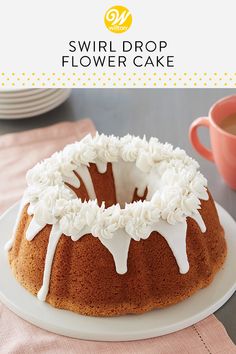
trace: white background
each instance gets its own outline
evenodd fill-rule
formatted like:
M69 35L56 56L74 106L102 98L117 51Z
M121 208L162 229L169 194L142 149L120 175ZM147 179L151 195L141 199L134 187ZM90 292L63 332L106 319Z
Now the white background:
M129 0L125 1L91 0L82 1L76 0L43 0L39 1L21 0L0 0L0 88L25 87L205 87L236 87L236 67L235 28L236 0L169 0L155 1L147 0L143 1ZM118 49L123 41L156 41L167 41L168 47L160 55L174 55L175 68L149 67L138 68L132 65L132 58L136 55L132 52L126 53L127 59L127 68L94 67L94 66L74 68L68 65L63 68L61 63L62 55L74 55L79 57L86 54L68 52L69 44L71 40L78 41L112 41L114 47ZM133 21L132 25L127 32L120 34L109 32L104 23L104 15L109 8L116 5L123 5L129 9L132 15ZM151 53L154 58L159 53ZM145 52L144 57L149 55Z
M118 42L125 40L133 41L138 40L146 41L150 40L157 41L164 40L168 42L168 49L164 54L175 55L175 68L168 68L163 71L181 73L187 72L208 73L236 73L235 25L236 17L236 0L215 1L207 0L192 1L188 0L143 1L129 0L125 1L89 0L84 1L74 0L61 1L51 0L32 1L26 0L9 0L5 1L1 0L0 33L0 72L27 72L45 73L54 72L64 72L69 73L81 71L92 72L95 68L79 68L61 67L61 56L68 54L68 41L73 40L113 40L115 47ZM104 26L104 15L107 9L115 5L124 5L131 11L133 19L133 23L129 30L122 34L113 34ZM140 69L130 67L126 70L136 71ZM156 72L161 72L163 69L152 69ZM144 70L150 72L153 70L149 68ZM99 69L105 71L109 73L109 69Z

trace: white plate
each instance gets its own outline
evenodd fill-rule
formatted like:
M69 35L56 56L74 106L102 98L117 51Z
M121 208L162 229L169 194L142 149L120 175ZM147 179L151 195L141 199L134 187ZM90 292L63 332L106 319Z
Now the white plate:
M161 310L156 310L140 315L130 315L111 318L101 318L82 316L68 311L56 309L46 303L42 303L34 296L25 290L15 279L8 264L6 252L4 250L4 244L10 238L18 207L18 203L5 212L0 219L1 238L0 239L0 298L3 303L19 316L39 327L55 333L76 338L91 340L122 341L143 339L167 334L187 327L203 319L214 312L226 302L232 295L236 289L236 277L235 273L236 265L236 239L235 235L236 227L236 223L232 218L221 206L217 205L217 207L222 225L225 229L228 248L228 255L224 267L216 276L212 284L206 288L199 291L194 295L188 299L180 303Z
M6 97L0 93L0 105L14 105L21 104L27 102L29 102L40 99L44 97L46 97L50 95L54 92L59 90L61 89L55 89L52 88L48 89L37 89L37 91L36 93L32 95L33 94L18 97L14 95L10 97Z
M20 103L15 104L9 103L11 104L1 104L1 101L0 104L0 113L1 115L5 114L12 115L10 114L21 113L26 113L39 108L37 107L42 107L43 105L47 105L52 103L56 101L57 99L66 94L67 94L68 90L69 89L58 89L53 91L50 93L49 91L46 97L45 97L31 96L29 97L36 97L35 99L29 102L25 101Z
M53 103L59 99L63 96L65 96L72 90L68 89L59 89L56 91L54 91L52 95L51 94L47 100L47 98L36 100L30 103L29 102L29 107L20 106L16 105L16 109L14 105L11 109L10 107L4 108L6 106L0 104L0 115L6 114L9 115L15 114L26 113L43 108L43 107Z
M20 97L32 95L37 94L37 92L40 90L37 88L33 88L25 89L19 88L16 88L12 89L4 90L6 89L0 89L0 97L10 98L15 97Z
M49 104L42 105L37 107L36 109L32 109L31 111L27 112L23 111L18 113L11 113L5 114L7 113L1 113L1 110L0 113L0 119L19 119L33 117L47 112L57 107L61 104L66 101L69 96L70 96L71 90L67 89L69 90L65 92L59 97L54 101Z
M21 98L28 97L32 95L37 95L40 93L38 92L49 90L49 88L31 88L25 89L19 88L16 88L7 90L3 89L0 89L0 97L5 99L10 98Z

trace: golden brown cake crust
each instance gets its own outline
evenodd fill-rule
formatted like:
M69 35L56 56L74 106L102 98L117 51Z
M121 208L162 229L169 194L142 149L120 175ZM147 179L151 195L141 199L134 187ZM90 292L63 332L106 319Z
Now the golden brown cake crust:
M85 315L100 316L112 316L130 313L142 313L155 308L159 308L174 304L190 296L198 290L208 285L222 266L226 257L227 249L223 230L220 224L216 209L212 198L209 193L209 201L201 201L201 214L207 229L205 233L201 233L198 225L193 219L187 218L187 253L191 269L185 274L180 274L177 264L171 250L162 236L156 232L152 233L148 239L139 241L131 241L128 259L128 270L126 274L121 275L116 272L112 255L102 244L99 239L89 234L84 236L78 241L74 242L67 236L63 235L58 243L52 268L49 292L46 301L56 307L71 310ZM25 233L31 219L27 212L27 205L23 211L16 233L16 238L13 246L9 254L10 265L16 278L27 290L36 295L42 285L45 258L51 226L47 225L32 241L26 241Z

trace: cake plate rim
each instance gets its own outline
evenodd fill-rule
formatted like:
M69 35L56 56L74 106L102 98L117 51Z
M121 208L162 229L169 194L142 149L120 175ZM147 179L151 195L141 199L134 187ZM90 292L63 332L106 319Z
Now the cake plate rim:
M202 320L213 313L226 303L236 290L236 278L233 271L236 265L236 257L233 256L236 252L236 239L234 235L236 228L236 222L231 216L223 207L216 203L216 205L221 223L225 230L228 253L224 266L216 275L212 283L207 287L198 291L191 297L175 305L162 309L155 310L139 315L129 315L114 317L95 317L79 315L69 311L56 309L48 304L40 302L37 298L24 289L15 279L8 263L7 254L4 249L4 245L10 237L19 204L18 201L0 216L0 228L2 231L2 236L0 239L0 267L1 271L0 280L0 301L16 314L20 317L38 327L57 334L85 340L108 341L130 341L151 338L172 333L190 326Z

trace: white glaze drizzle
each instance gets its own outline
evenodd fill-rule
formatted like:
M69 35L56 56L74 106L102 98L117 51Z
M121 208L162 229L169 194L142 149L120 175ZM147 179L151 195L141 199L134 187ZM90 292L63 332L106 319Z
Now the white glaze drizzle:
M90 234L91 232L90 228L86 227L85 226L82 230L71 236L72 241L77 241L82 237L87 234Z
M82 179L88 194L88 195L91 200L95 200L96 199L96 195L95 191L91 177L90 172L89 174L88 167L86 166L80 166L76 171L80 177Z
M127 270L127 261L130 242L132 238L137 241L148 238L152 231L157 231L165 238L177 262L180 273L185 274L189 268L186 250L187 217L194 218L203 233L207 230L198 209L201 207L199 198L207 200L206 181L202 175L197 171L198 165L181 150L172 148L169 144L162 145L156 139L151 138L149 143L144 139L128 136L120 139L116 138L96 135L95 140L88 136L80 143L68 146L60 153L55 154L49 159L45 160L45 166L38 164L27 176L29 186L17 218L17 226L24 205L31 203L27 211L34 216L27 231L26 238L31 241L46 224L52 224L46 256L43 283L37 297L44 302L48 293L52 263L58 242L62 233L76 241L86 234L90 233L94 236L99 238L101 242L111 253L113 257L117 273L124 274ZM105 173L107 169L107 163L111 161L118 203L125 208L121 209L119 205L106 208L97 206L96 195L91 177L88 168L89 162L97 164L98 173ZM93 202L81 202L64 183L68 183L76 188L80 187L80 182L73 170L77 172L84 184L90 198ZM138 196L143 196L146 188L148 189L147 201L130 204L136 187ZM9 251L14 241L13 237L5 248Z
M28 215L32 216L34 214L34 210L33 205L30 204L28 207L27 211Z
M65 176L64 175L63 180L66 184L67 183L75 188L77 188L77 190L80 186L80 181L76 175L69 177Z
M197 211L195 212L191 215L192 220L193 219L194 219L200 228L201 232L204 233L206 232L206 226L200 213L198 212L200 211Z
M36 220L35 221L35 217L33 217L31 221L30 222L30 223L26 232L26 239L29 241L33 240L33 239L46 225L47 224L42 225L38 224Z
M183 274L187 273L189 269L189 265L186 250L186 239L187 223L179 223L173 226L162 220L149 232L155 231L159 232L166 240L175 258L179 268L180 273ZM120 274L125 274L127 271L127 263L129 247L132 238L123 230L118 230L117 235L111 239L100 238L101 243L110 251L113 257L117 273ZM42 287L38 293L38 297L41 301L45 301L48 291L52 264L58 242L62 232L57 224L52 227L49 238L49 242L46 256L43 283ZM142 238L148 238L144 234Z
M189 269L189 265L186 250L186 240L187 222L170 225L166 221L160 220L153 229L149 229L148 233L141 236L142 240L148 238L152 231L156 231L164 237L168 244L175 258L181 274L187 273ZM111 239L99 238L101 242L109 251L112 254L114 261L117 274L125 274L127 271L127 262L130 243L132 238L124 231L126 230L119 229ZM60 225L54 224L50 233L48 246L46 256L43 280L43 284L38 294L38 299L45 302L48 292L52 265L57 245L61 235ZM76 238L76 242L85 234L90 232L85 230ZM31 233L31 239L37 235L36 230L33 236Z
M118 162L112 162L112 168L113 174L117 201L123 208L125 203L130 203L132 202L135 190L137 187L137 195L141 197L144 195L147 186L147 182L145 173L138 169L133 163L121 160Z
M117 203L119 203L123 208L124 206L124 201L128 202L126 203L131 203L132 201L134 190L134 185L133 185L129 183L130 177L130 173L132 165L133 164L128 162L126 163L121 160L122 161L112 163L112 168L113 174L116 193ZM124 181L124 177L125 175L125 179Z
M160 220L155 229L157 231L164 237L168 244L175 258L179 268L180 273L183 274L187 273L189 269L189 265L187 256L186 247L187 222L178 223L174 225L169 225L166 221Z
M101 243L109 250L113 257L116 269L117 274L125 274L127 271L127 263L129 248L131 240L131 236L130 238L125 231L126 230L118 230L115 235L112 239L108 239L100 238Z
M57 245L61 236L61 231L57 223L52 226L52 228L50 233L49 240L46 255L44 271L43 278L43 283L41 288L39 291L37 296L40 301L45 301L48 293L52 266L53 260Z
M96 161L96 166L99 173L104 174L107 170L107 164L109 164L105 161L106 162L102 161L98 161L100 160Z
M133 164L131 183L129 187L123 186L125 188L129 188L129 200L131 200L134 189L138 187L138 195L142 195L147 185L148 187L148 195L146 199L152 201L154 195L156 190L161 192L155 198L156 202L163 210L161 218L171 223L183 221L193 212L200 208L200 203L199 199L208 199L206 188L206 180L197 170L198 166L196 162L186 155L184 151L177 148L174 151L172 145L159 143L157 139L151 138L149 142L144 139L128 136L119 139L112 136L97 135L93 140L89 135L80 142L66 147L62 152L55 154L50 158L37 165L27 173L27 181L29 186L27 190L27 194L30 204L36 204L40 202L45 195L52 191L53 186L58 186L60 190L60 199L64 199L68 204L70 198L64 198L66 187L63 181L64 177L74 177L73 169L79 171L85 183L91 199L95 199L95 192L87 168L90 162L99 164L104 161L103 167L109 162L127 165ZM52 203L56 203L59 193L52 192L50 198ZM127 203L127 199L117 198L121 204ZM173 189L178 190L176 194L178 197L173 196ZM114 176L118 173L114 168ZM131 168L126 166L125 171ZM80 211L79 205L76 212ZM86 176L82 176L84 170ZM49 224L54 222L47 221ZM118 182L119 178L115 178Z

